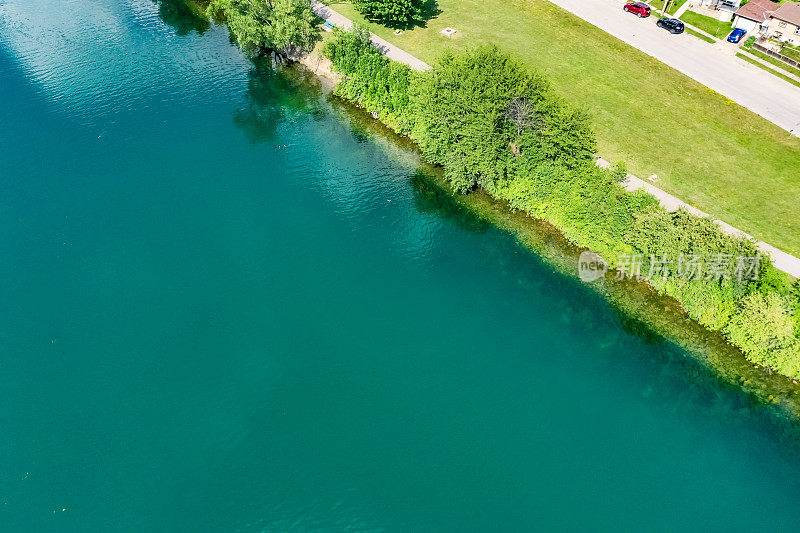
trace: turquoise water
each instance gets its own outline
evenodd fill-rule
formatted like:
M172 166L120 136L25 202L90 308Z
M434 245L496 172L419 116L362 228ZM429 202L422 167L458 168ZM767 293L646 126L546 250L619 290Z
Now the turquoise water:
M356 114L298 74L255 69L229 43L225 29L199 26L183 13L145 0L0 1L0 384L0 528L4 531L605 531L745 530L796 531L800 515L800 461L795 443L785 437L768 412L710 376L676 346L635 330L600 298L448 201L413 154L364 129Z

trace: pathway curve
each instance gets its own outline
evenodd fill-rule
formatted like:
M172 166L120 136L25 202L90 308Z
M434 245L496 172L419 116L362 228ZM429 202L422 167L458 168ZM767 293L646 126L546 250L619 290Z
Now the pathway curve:
M759 249L771 257L776 268L791 275L796 278L800 278L800 259L768 244L757 240L745 232L717 219L714 219L724 232L731 235L741 236L755 241ZM713 218L709 215L661 189L628 173L624 186L631 191L643 188L659 200L662 206L666 209L672 211L682 208L696 215ZM371 33L372 41L388 58L407 64L417 70L426 70L431 68L429 65ZM336 12L329 7L316 1L312 0L312 7L319 16L339 27L348 28L352 27L352 21ZM597 161L599 166L606 167L611 164L599 157ZM754 69L767 76L773 76L753 66ZM578 0L587 3L605 0ZM653 24L653 28L667 35L673 36L657 28ZM557 0L556 3L573 0ZM742 63L741 59L735 58L737 62ZM800 110L800 101L797 109Z
M371 40L382 53L391 59L408 65L415 70L426 70L431 68L429 65L374 34L370 33ZM311 0L312 10L322 18L334 24L335 26L347 29L351 28L353 24L351 20L335 11L329 7L315 0Z

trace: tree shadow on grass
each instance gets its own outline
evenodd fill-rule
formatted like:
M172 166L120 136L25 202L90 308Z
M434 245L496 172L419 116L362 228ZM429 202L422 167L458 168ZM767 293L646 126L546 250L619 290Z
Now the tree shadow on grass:
M420 20L418 26L423 28L427 27L427 22L434 19L443 12L439 7L437 0L426 0L423 4L421 9L420 16Z

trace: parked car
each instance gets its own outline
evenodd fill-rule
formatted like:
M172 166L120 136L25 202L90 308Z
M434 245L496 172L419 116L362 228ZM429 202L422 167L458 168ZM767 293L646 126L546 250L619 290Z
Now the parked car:
M735 28L728 37L726 41L733 43L739 43L746 34L746 30L739 28Z
M641 19L650 16L651 11L650 6L642 2L630 2L625 4L624 11L638 15Z
M662 18L657 21L657 26L658 26L669 31L673 34L679 34L685 32L685 27L684 23L680 20L675 18Z

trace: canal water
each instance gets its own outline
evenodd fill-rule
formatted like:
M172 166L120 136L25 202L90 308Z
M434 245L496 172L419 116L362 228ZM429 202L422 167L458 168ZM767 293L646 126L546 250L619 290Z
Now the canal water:
M316 80L293 70L277 74L242 57L223 28L197 21L178 5L141 0L0 0L0 531L796 531L800 518L800 455L773 412L716 379L681 348L635 326L597 294L452 202L414 152L364 126L359 113L326 94Z

